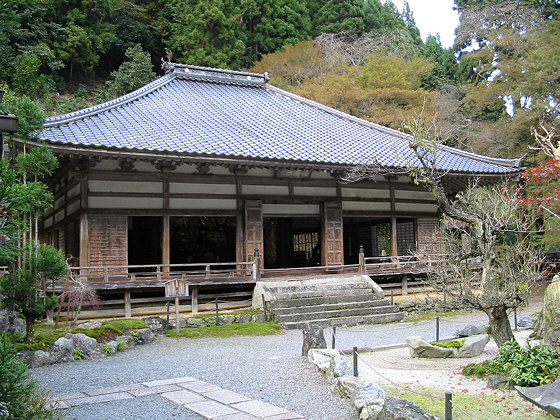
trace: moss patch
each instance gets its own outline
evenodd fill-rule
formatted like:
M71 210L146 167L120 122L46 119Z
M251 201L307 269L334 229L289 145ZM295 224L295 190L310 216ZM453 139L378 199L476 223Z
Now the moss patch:
M490 360L488 360L478 364L471 363L464 367L462 371L462 375L469 377L482 378L486 378L492 375L503 375L506 373Z
M432 345L444 348L460 348L464 345L465 341L464 337L463 339L458 339L450 340L435 342L431 343Z
M199 328L182 328L178 336L173 328L165 333L169 337L184 337L191 338L214 337L221 337L223 338L235 336L260 336L265 335L280 334L282 330L281 326L274 322L266 322L258 323L250 322L252 323L235 324L215 326L211 326Z
M450 311L448 312L433 312L422 314L415 314L405 317L404 322L409 322L414 323L422 321L435 319L437 317L449 317L471 313L468 311Z
M251 309L242 309L244 310L226 311L219 311L219 316L228 315L236 315L247 314L254 315L263 314L263 310ZM215 311L211 312L207 312L204 314L190 316L187 318L191 318L202 319L215 317L216 315Z
M493 420L501 418L522 419L551 419L544 412L532 404L524 400L514 391L500 391L473 393L467 393L466 390L453 390L452 399L453 403L465 411L471 417L468 417L456 407L453 410L453 419L466 419L471 418L479 420ZM389 394L401 397L414 402L428 412L440 418L444 418L445 409L443 400L437 398L444 398L444 392L439 390L436 391L424 388L414 388L413 390L436 398L432 398L412 392L403 390L399 388L388 387L384 387L385 391Z

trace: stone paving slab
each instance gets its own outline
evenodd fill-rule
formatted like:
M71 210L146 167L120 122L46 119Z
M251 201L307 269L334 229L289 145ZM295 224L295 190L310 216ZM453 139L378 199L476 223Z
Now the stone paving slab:
M230 405L235 408L261 418L267 417L275 415L285 415L290 413L288 410L272 405L262 401L252 400Z
M221 390L216 390L208 392L203 393L204 396L222 403L225 404L232 404L236 403L250 400L251 398L235 392L224 389L219 389Z
M53 398L53 403L62 408L79 407L99 403L104 403L135 398L148 397L158 395L207 419L214 420L252 420L256 419L279 420L304 419L298 414L262 401L252 399L246 396L191 377L175 378L101 388L96 388L82 392L63 394Z
M201 401L187 404L183 405L190 410L195 412L208 419L215 419L221 416L234 414L238 414L239 411L228 406L215 401L209 400Z
M174 378L162 380L151 381L142 383L142 385L144 385L150 387L158 386L162 385L175 384L199 381L195 378L189 377L181 377L177 378Z
M125 399L134 398L131 394L124 392L120 392L118 393L114 393L82 398L70 399L64 400L67 404L73 407L82 405L98 403Z

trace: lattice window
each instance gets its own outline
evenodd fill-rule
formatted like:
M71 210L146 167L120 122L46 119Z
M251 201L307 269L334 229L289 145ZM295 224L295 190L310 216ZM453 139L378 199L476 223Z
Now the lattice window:
M416 249L415 231L414 224L414 220L407 220L405 221L397 221L397 235L398 251L398 255L409 255L413 253Z
M319 242L319 232L310 232L308 233L301 233L292 235L292 251L297 252L305 252L306 259L309 260L313 257L313 250Z

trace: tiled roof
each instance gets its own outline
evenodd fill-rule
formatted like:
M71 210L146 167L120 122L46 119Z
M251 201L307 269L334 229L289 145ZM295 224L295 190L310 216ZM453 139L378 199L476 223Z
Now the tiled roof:
M150 152L171 152L188 157L231 158L299 164L338 165L374 164L389 168L418 165L417 158L408 145L409 137L405 134L340 112L269 85L267 75L170 64L168 68L169 73L136 91L112 101L79 111L47 119L39 138L49 143L93 149ZM518 172L520 160L490 158L443 146L437 152L437 165L439 169L456 173L502 174Z

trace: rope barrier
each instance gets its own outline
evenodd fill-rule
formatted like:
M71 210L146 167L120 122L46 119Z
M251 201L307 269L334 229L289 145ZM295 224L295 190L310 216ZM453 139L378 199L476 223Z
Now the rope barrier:
M357 353L357 357L370 369L376 374L396 387L405 391L418 395L436 400L445 401L445 398L419 392L403 386L393 381L385 376L379 372L369 364L366 360L361 357L359 353ZM467 417L472 420L475 419L471 415L453 401L450 402Z

